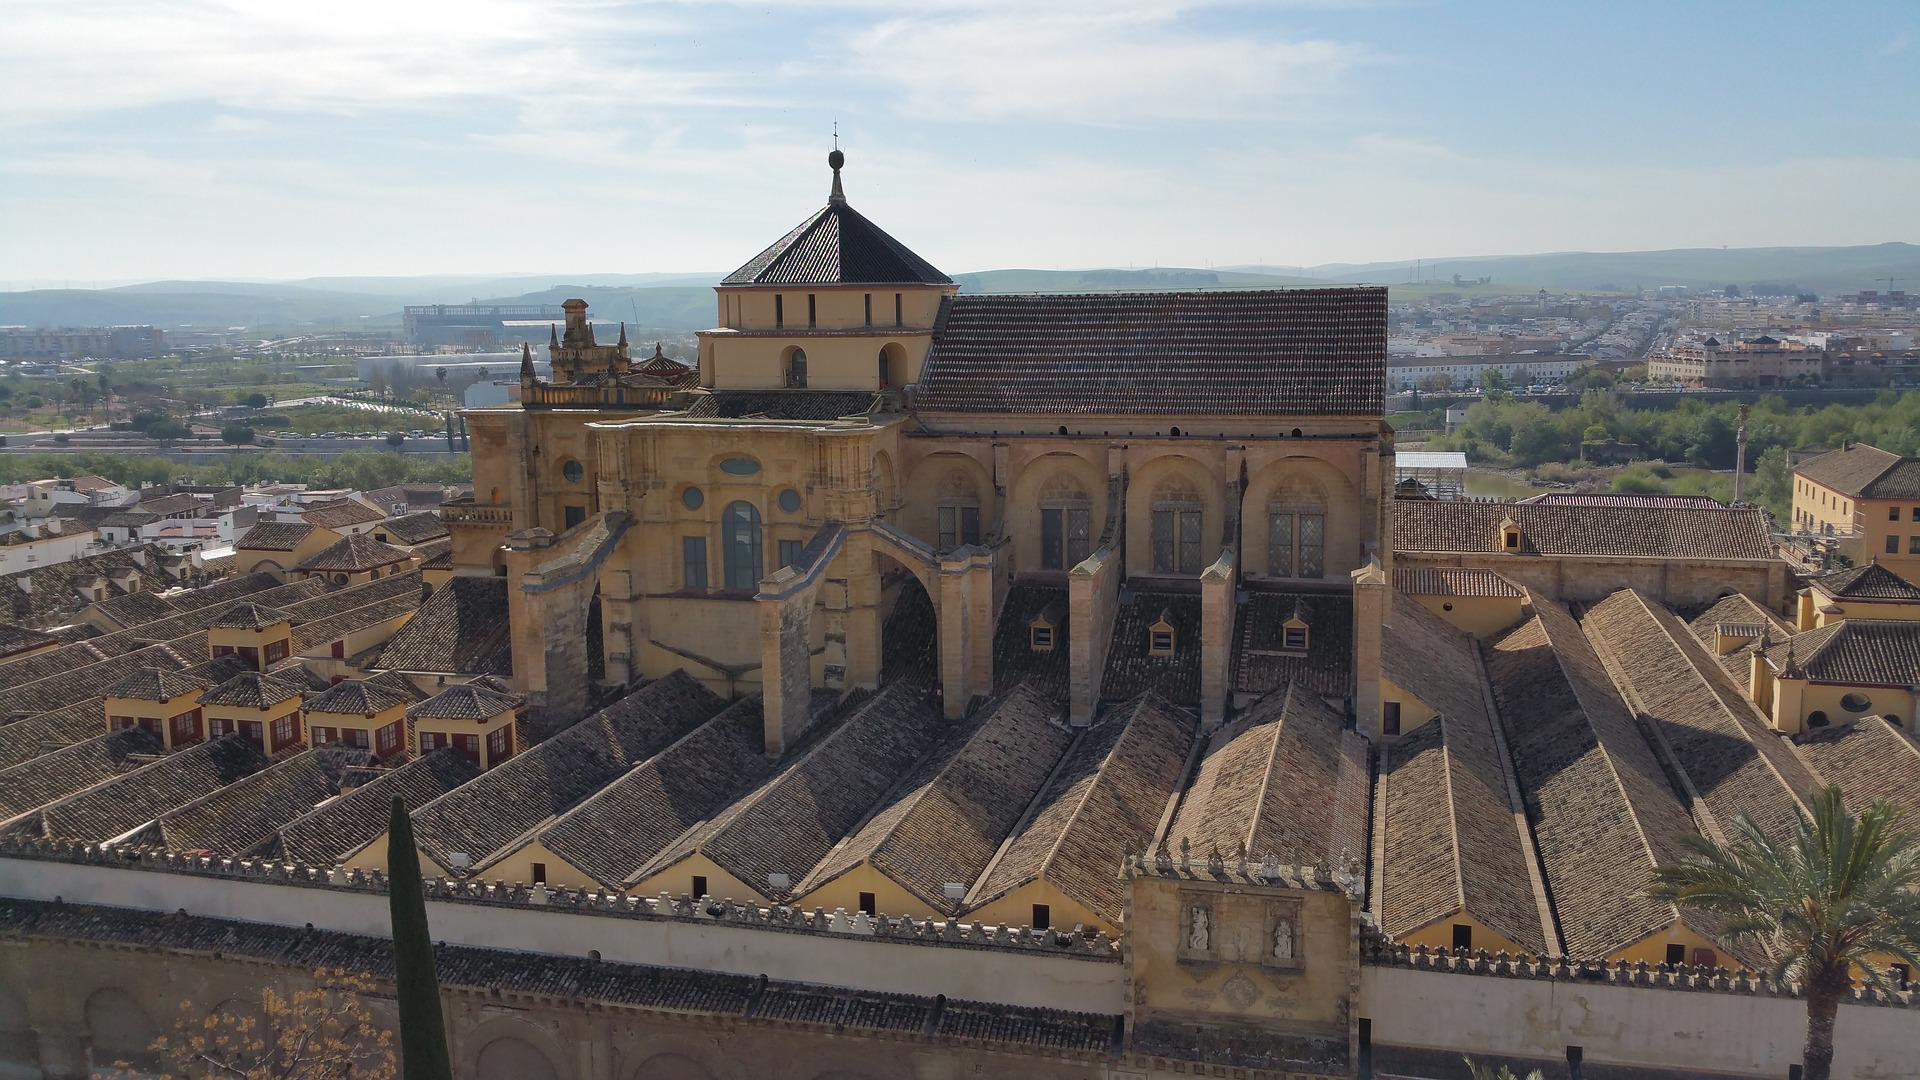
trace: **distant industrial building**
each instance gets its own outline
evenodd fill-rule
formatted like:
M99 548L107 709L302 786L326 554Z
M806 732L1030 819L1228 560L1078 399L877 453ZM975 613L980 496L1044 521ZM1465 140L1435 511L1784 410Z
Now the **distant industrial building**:
M150 325L124 325L100 327L33 328L21 326L0 326L0 360L57 360L89 357L119 359L138 359L159 356L164 351L165 337L163 330Z

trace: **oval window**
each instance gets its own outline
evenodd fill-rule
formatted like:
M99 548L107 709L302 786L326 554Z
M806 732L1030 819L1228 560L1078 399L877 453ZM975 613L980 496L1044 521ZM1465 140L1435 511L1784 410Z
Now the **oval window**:
M1869 711L1872 707L1872 700L1867 696L1858 692L1851 692L1842 697L1840 703L1848 712L1861 713Z
M690 510L698 510L703 504L705 498L700 488L690 486L683 490L682 499L683 505Z
M796 490L788 489L781 492L778 497L778 505L783 512L790 513L796 513L800 510L802 502L800 494Z
M722 471L734 476L752 476L760 471L759 463L750 458L738 457L733 457L722 460L719 467Z
M570 483L578 483L584 478L584 468L578 460L569 459L563 463L562 470L563 478Z

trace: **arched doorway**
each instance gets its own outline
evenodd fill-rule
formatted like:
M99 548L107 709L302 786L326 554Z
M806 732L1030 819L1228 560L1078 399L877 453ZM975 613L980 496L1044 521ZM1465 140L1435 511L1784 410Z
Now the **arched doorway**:
M95 1069L109 1068L123 1061L136 1070L150 1070L157 1066L157 1057L151 1048L158 1032L149 1014L130 993L117 987L107 987L95 991L87 1000L84 1013L91 1062Z
M477 1060L476 1073L478 1080L558 1080L558 1073L545 1054L528 1042L512 1037L501 1037L489 1042L482 1050Z

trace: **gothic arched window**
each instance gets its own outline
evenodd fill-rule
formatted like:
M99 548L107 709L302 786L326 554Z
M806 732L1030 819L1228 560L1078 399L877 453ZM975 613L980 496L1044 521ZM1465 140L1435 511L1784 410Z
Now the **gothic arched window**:
M1040 503L1041 525L1041 564L1044 569L1065 570L1077 565L1091 554L1091 503L1087 493L1069 473L1062 472L1050 480L1042 489Z
M1202 497L1184 479L1176 478L1165 482L1155 494L1151 507L1151 568L1154 573L1200 574L1202 567L1203 549L1202 531L1204 514Z

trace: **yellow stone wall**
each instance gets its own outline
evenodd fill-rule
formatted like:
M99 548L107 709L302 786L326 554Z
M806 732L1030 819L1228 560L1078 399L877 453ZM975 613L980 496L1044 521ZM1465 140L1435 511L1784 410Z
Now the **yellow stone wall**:
M674 896L691 895L693 876L704 876L707 880L707 894L717 899L732 899L738 902L769 903L773 900L764 894L764 884L758 888L749 885L714 863L703 854L695 853L637 882L626 890L632 896L656 897L664 892Z
M1034 904L1048 905L1052 927L1069 929L1077 925L1096 927L1111 935L1118 936L1122 930L1115 920L1101 917L1057 888L1052 882L1042 877L982 906L965 911L960 918L965 922L989 925L1026 926L1031 924Z
M1524 597L1471 597L1414 595L1413 599L1457 628L1484 641L1517 624L1523 617Z
M1437 716L1437 711L1413 693L1400 687L1384 677L1380 680L1380 692L1382 704L1397 701L1401 704L1400 735L1408 734Z
M1425 946L1432 950L1450 951L1453 943L1453 927L1459 923L1472 927L1472 949L1496 953L1503 951L1516 955L1530 951L1510 939L1491 929L1468 912L1460 911L1411 932L1395 935L1394 940L1410 947Z

